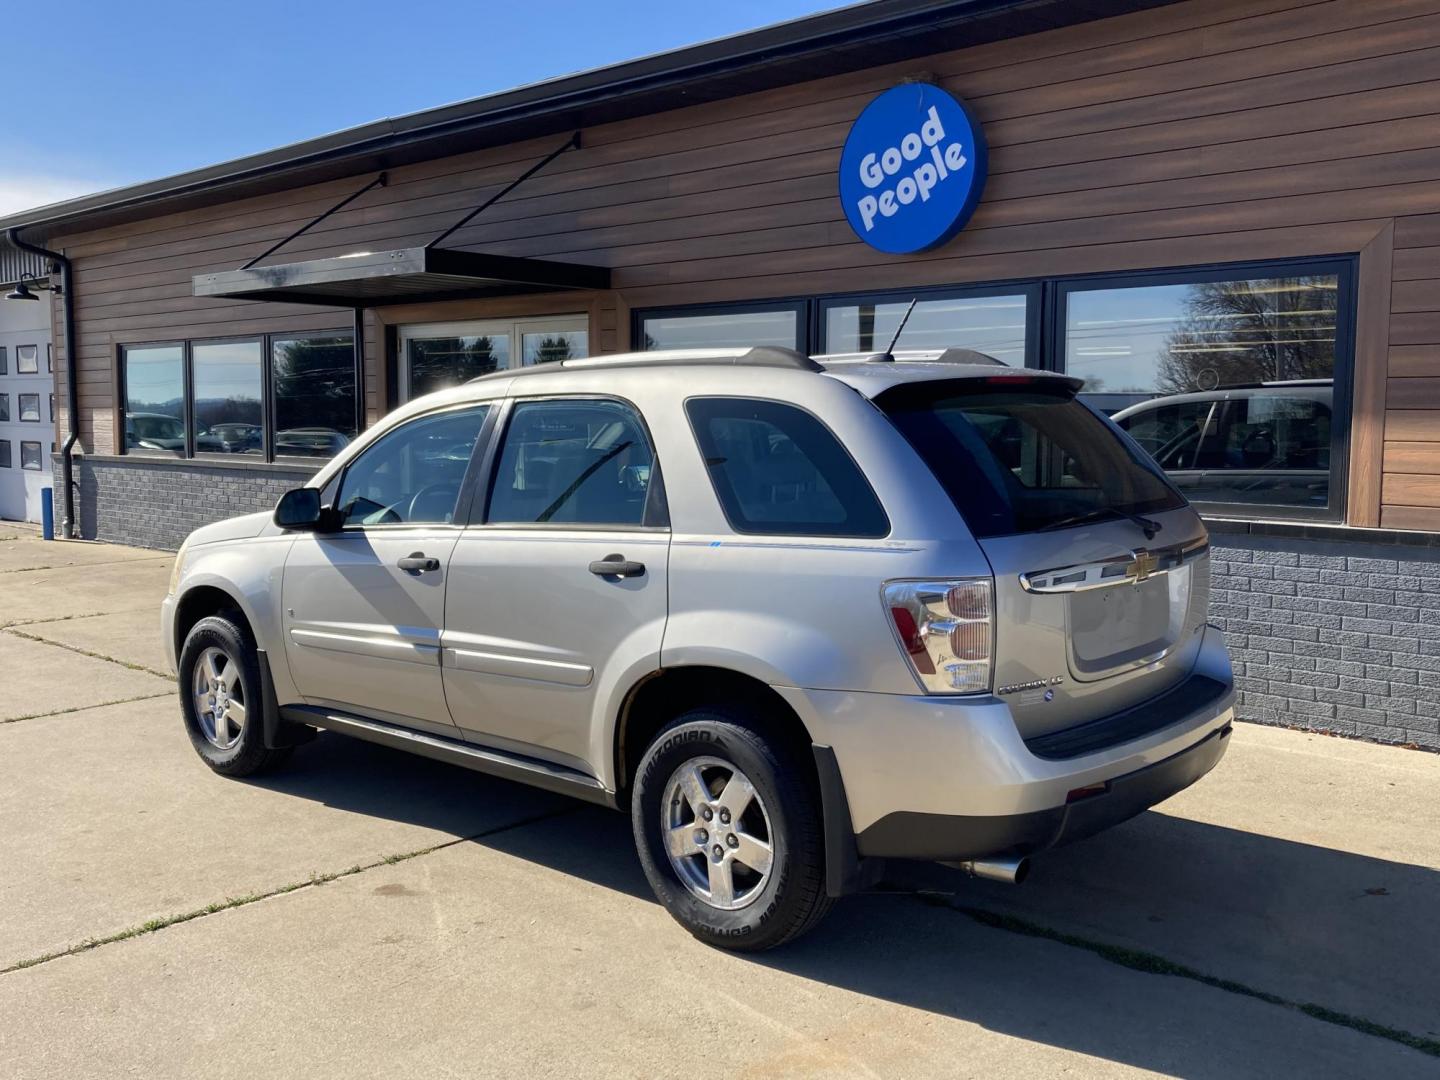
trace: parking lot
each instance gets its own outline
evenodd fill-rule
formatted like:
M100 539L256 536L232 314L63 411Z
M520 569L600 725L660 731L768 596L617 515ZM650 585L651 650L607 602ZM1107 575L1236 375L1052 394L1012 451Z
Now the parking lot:
M690 940L649 896L624 816L329 734L300 749L286 770L253 783L212 776L189 747L157 637L157 609L172 565L168 554L112 546L42 542L29 529L0 521L0 1076L147 1076L1106 1076L1435 1076L1440 1066L1440 755L1241 724L1227 760L1203 783L1108 834L1042 858L1020 889L975 882L938 867L894 865L879 890L841 903L818 931L789 949L753 958L718 953Z

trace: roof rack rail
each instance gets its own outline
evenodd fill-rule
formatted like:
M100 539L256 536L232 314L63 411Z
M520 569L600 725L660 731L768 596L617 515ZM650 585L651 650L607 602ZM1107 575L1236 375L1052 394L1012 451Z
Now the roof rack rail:
M818 363L796 350L771 346L756 347L673 350L658 350L634 353L604 354L512 369L500 369L467 381L474 382L538 374L557 369L578 370L655 366L750 366L780 368L817 372L824 370Z
M828 364L887 363L893 362L910 363L978 364L1001 366L1011 366L996 357L971 349L952 347L943 349L917 350L897 350L893 352L827 354L814 358Z
M633 353L600 355L562 361L560 365L566 369L583 369L640 366L702 365L724 365L774 367L818 372L821 367L804 354L792 349L770 346L759 346L748 348L661 350Z

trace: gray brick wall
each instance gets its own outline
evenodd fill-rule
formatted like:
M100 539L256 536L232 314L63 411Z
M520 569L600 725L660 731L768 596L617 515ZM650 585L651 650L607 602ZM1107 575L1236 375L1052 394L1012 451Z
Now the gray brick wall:
M1212 620L1225 630L1237 677L1239 718L1263 723L1305 727L1440 750L1440 549L1264 536L1212 535Z
M201 526L231 516L271 509L284 491L303 485L319 466L238 467L193 461L184 462L142 457L75 456L74 471L78 487L76 503L81 537L175 551L188 533ZM57 525L62 514L59 459L54 465Z

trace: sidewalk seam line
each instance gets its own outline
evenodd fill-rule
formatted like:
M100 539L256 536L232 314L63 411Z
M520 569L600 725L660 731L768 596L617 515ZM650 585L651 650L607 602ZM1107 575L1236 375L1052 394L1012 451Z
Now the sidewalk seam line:
M15 627L19 625L34 625L29 623L9 625L0 629L17 637L34 642L58 647L84 656L114 663L125 668L153 675L174 682L175 676L152 669L144 665L124 660L63 642L47 639Z
M170 697L173 691L169 691L162 693L150 694L129 698L72 707L45 713L32 714L6 719L0 719L0 726L31 720L69 714L92 709Z
M1209 974L1148 951L1097 941L1059 930L1015 916L953 902L954 893L923 889L906 892L879 889L877 895L909 895L928 905L944 907L989 928L1034 937L1090 952L1108 962L1143 973L1179 977L1220 990L1299 1012L1317 1020L1397 1043L1431 1056L1440 1057L1440 1041L1310 1002L1300 1002L1232 980Z
M65 957L92 951L106 945L157 932L165 928L309 888L316 887L379 867L393 865L459 845L577 812L581 807L577 804L540 814L412 851L385 856L368 863L353 865L341 871L312 874L308 880L289 883L263 892L248 894L212 903L192 911L151 919L139 925L101 937L87 939L76 945L17 962L0 969L0 976L8 975Z

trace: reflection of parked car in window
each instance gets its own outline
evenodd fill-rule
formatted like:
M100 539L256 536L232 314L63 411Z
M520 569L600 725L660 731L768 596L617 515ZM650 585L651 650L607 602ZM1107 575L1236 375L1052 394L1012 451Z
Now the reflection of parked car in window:
M1112 419L1151 454L1192 501L1324 507L1328 504L1332 421L1332 379L1247 384L1154 399L1120 411Z
M262 428L254 423L215 423L196 435L196 451L203 452L234 453L259 452L262 442Z
M350 442L349 437L334 429L315 427L290 429L275 432L275 455L280 456L306 456L331 457Z
M183 452L185 445L183 420L167 414L143 412L127 413L125 420L126 447Z

